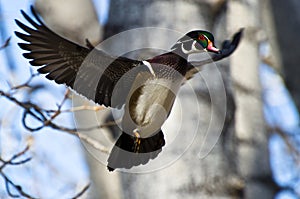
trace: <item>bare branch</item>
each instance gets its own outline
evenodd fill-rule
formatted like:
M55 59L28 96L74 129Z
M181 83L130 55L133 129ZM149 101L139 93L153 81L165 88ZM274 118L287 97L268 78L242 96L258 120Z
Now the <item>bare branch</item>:
M2 171L5 166L10 165L18 165L23 164L31 160L31 158L27 158L23 160L16 162L14 162L16 159L22 156L29 150L30 146L28 144L25 149L18 153L14 155L8 160L6 161L1 158L1 162L3 163L0 167L0 171Z
M278 127L268 127L269 132L274 132L276 133L282 138L286 145L289 152L292 156L297 165L299 165L300 167L300 152L296 145L294 144L293 139L292 139L290 134L283 130L282 128Z
M103 106L97 106L99 105L95 106L91 106L83 105L81 106L73 107L70 109L64 110L61 112L75 112L80 111L87 110L96 111L94 112L98 111L103 110L106 108Z
M34 197L24 191L23 190L21 186L16 184L11 180L8 177L3 171L0 171L0 175L2 176L5 181L7 193L8 193L10 197L17 198L19 198L21 196L26 197L24 198L34 199L37 197ZM11 193L10 186L11 186L20 194L18 195Z
M109 154L109 150L105 147L103 146L105 145L100 144L100 142L84 134L80 133L78 133L78 137L82 140L88 143L89 144L97 150L99 150L99 151L104 153Z
M7 39L6 40L2 46L0 46L0 50L4 49L5 48L9 45L11 37L10 37Z
M72 199L76 199L80 197L87 191L90 186L90 184L88 184L82 189L83 190L79 192L76 196L72 197Z
M24 109L22 120L23 127L31 132L35 132L47 127L60 131L68 133L77 136L82 139L89 144L102 152L107 153L110 151L100 143L85 135L79 132L84 132L102 128L108 126L115 125L115 123L110 123L87 128L77 129L79 128L71 128L56 124L53 120L56 118L62 113L84 110L88 107L88 110L101 110L105 108L98 106L93 107L87 106L76 107L73 109L62 110L65 103L69 97L70 92L71 91L67 90L61 102L57 106L57 110L50 110L44 109L36 104L29 101L23 102L12 96L12 92L5 92L0 89L0 96L4 97L15 104ZM30 83L36 75L32 73L31 77L24 83L17 86L12 87L10 91L17 91L23 88L31 87ZM40 125L35 127L30 126L27 122L27 118L30 116L37 121L40 122Z
M36 73L34 74L31 68L30 71L31 75L30 78L24 83L13 87L12 86L10 90L17 90L23 88L31 88L32 86L30 84L33 79L40 74Z
M20 185L18 185L11 180L3 171L3 170L6 166L13 165L21 165L26 163L30 161L32 159L30 158L25 158L24 160L18 161L14 161L24 155L30 149L30 145L27 145L23 150L18 153L13 155L10 159L6 161L1 158L0 157L0 162L1 160L2 164L0 167L0 174L2 178L3 178L5 182L6 190L9 196L14 198L18 198L21 196L25 197L26 198L34 199L35 197L32 196L25 192ZM11 191L11 187L15 189L18 193L19 194L13 194Z

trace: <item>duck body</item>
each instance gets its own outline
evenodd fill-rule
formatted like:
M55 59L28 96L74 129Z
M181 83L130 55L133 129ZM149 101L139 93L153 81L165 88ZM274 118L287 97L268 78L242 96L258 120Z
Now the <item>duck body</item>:
M154 59L147 60L145 64L151 65L153 73L140 73L137 77L128 96L129 96L126 102L126 112L132 119L135 124L140 128L147 132L141 134L141 137L147 137L152 134L145 129L150 124L157 126L156 130L163 124L170 112L177 93L184 78L187 61L186 59L172 52L164 54L153 58ZM125 119L125 123L129 123Z
M165 144L164 137L161 127L167 118L171 110L176 97L176 95L183 81L186 70L187 61L185 57L182 57L172 52L167 53L142 62L149 68L149 71L139 73L133 83L125 104L125 111L122 120L122 134L117 141L111 152L111 154L108 160L108 167L111 172L115 168L129 168L133 165L146 164L149 159L153 159L160 153L162 148ZM128 148L129 139L132 143L130 148Z
M124 106L124 114L122 118L121 129L122 133L115 143L108 158L108 169L112 171L117 168L129 168L142 164L146 164L150 159L154 159L161 152L165 142L163 133L161 127L167 118L171 110L178 91L183 81L192 77L195 72L194 67L187 61L189 54L207 51L216 54L213 59L218 60L230 55L235 49L242 34L237 35L233 41L234 46L227 42L223 55L213 44L214 38L212 34L206 31L198 30L189 32L177 41L173 46L170 51L147 60L143 61L130 59L125 57L115 57L95 48L87 41L87 47L81 46L61 37L48 28L42 21L36 13L33 7L30 8L35 20L31 19L24 11L20 11L32 28L16 19L16 24L26 33L15 32L16 36L26 42L24 43L19 43L19 47L27 52L23 54L24 57L31 60L29 64L39 67L38 71L43 74L47 74L46 78L53 80L59 84L64 84L75 91L98 104L113 108L119 108Z

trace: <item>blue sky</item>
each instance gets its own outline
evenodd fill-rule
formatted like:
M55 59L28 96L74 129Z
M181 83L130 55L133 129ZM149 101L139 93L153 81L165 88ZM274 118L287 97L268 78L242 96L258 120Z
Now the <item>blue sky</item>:
M33 135L34 139L34 144L30 153L29 151L29 156L33 157L32 161L22 166L16 167L7 167L4 171L18 184L22 185L25 191L35 196L39 196L45 198L60 198L64 193L64 197L71 197L89 182L89 173L81 147L80 141L75 137L64 133L58 132L48 129L33 134L25 131L22 127L20 114L21 116L22 111L4 99L0 99L1 108L6 107L0 111L0 117L13 119L14 123L0 126L0 148L1 156L8 158L16 152L22 150L25 146L26 139ZM1 33L1 44L7 38L11 36L10 46L0 52L0 84L1 90L7 91L9 88L7 82L17 85L26 81L30 77L29 64L22 56L23 51L20 50L16 44L19 40L14 36L13 31L19 30L13 19L23 19L20 13L21 8L29 13L29 6L33 4L31 0L24 1L14 0L9 1L1 1L1 14L0 25L6 27L6 31ZM41 83L47 86L48 92L43 91L32 97L40 106L55 108L64 95L65 87L51 84L40 75L34 83ZM103 23L106 19L108 2L102 0L96 1L97 8L102 9L100 17ZM68 116L59 118L57 122L69 126L73 125L72 117ZM7 198L5 187L1 180L0 187L0 198ZM6 56L8 52L12 58L8 61ZM14 71L10 71L9 62L13 67ZM23 98L23 94L18 94L18 98Z

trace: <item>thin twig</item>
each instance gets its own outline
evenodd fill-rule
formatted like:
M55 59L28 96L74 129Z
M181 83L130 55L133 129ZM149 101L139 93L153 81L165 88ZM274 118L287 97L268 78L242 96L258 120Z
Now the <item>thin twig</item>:
M292 156L294 160L297 164L298 165L300 165L300 153L299 149L295 145L292 140L290 135L281 128L279 127L268 127L268 131L270 132L274 132L276 133L282 138L286 145L288 150Z
M31 88L32 86L30 84L35 77L39 75L38 73L33 73L33 72L30 68L30 72L31 74L28 80L24 83L10 88L11 91L16 90L23 88Z
M97 150L99 150L99 151L104 153L109 154L109 150L102 144L98 141L97 141L94 139L84 134L80 133L78 133L78 137L82 140L86 142L91 145L91 146Z
M20 198L18 197L22 196L29 199L34 199L37 197L34 197L24 191L23 190L21 186L16 184L2 171L0 171L0 175L2 176L5 181L6 188L7 192L11 198L12 197L15 198ZM19 195L13 194L10 189L10 185L11 186L19 193Z
M0 46L0 50L4 49L5 48L9 45L11 37L10 37L7 39L6 40L2 46Z
M23 108L24 110L22 118L22 123L24 127L28 130L32 132L35 132L40 130L46 127L49 127L53 129L68 133L73 135L78 136L80 135L78 132L95 130L96 129L100 129L106 126L106 124L102 125L98 125L93 127L87 128L71 128L56 124L53 121L57 116L61 114L61 110L68 97L68 93L67 91L63 99L59 105L58 103L58 107L56 111L51 112L48 110L46 110L31 102L23 102L14 97L9 93L0 90L0 96L2 96L6 98L10 101ZM96 144L96 141L84 135L81 135L81 136L82 140L83 139L92 146L96 147L96 149L99 149L104 152L108 151L104 146L99 143ZM29 115L41 123L42 124L36 127L31 127L31 126L27 124L27 118ZM14 88L22 88L25 86L17 86ZM21 85L26 85L27 83L23 84ZM109 124L107 125L111 125L113 124Z
M18 198L21 196L27 198L33 199L36 198L23 191L22 187L13 182L3 171L4 168L9 165L14 165L12 166L24 164L31 160L31 158L25 158L24 160L18 161L14 161L24 155L30 148L30 145L27 145L23 150L18 153L14 154L10 159L6 160L5 161L2 157L1 159L0 157L2 164L0 167L0 174L4 180L5 182L6 189L9 196L14 198ZM10 187L12 187L19 193L17 194L13 194L11 191Z
M95 106L91 106L83 105L81 106L73 107L69 109L64 110L61 112L73 112L86 110L97 111L103 110L106 108L103 106L97 106L99 105Z
M1 172L6 165L18 165L23 164L31 160L31 158L27 158L23 160L16 162L14 162L15 160L21 156L22 156L29 150L30 146L28 145L27 145L24 150L23 150L18 153L13 155L10 159L6 161L1 158L1 162L4 163L0 166L0 170Z
M87 184L80 192L70 199L76 199L80 197L87 191L90 186L90 184Z

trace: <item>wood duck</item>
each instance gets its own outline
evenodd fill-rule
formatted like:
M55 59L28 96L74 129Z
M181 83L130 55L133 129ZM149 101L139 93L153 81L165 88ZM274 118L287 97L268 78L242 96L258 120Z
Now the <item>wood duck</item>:
M14 32L17 36L28 43L19 43L20 48L29 52L23 54L25 58L31 59L30 64L34 66L39 66L38 71L43 74L47 74L46 78L53 80L59 84L65 84L80 94L100 105L115 108L121 108L125 103L121 127L122 132L115 144L108 159L108 168L110 172L117 168L130 168L141 164L145 164L151 159L155 158L161 152L162 148L165 144L163 132L161 130L162 125L167 118L170 112L178 90L185 79L189 79L193 73L194 68L187 60L188 56L193 53L197 53L205 51L214 53L216 55L212 58L217 60L227 56L232 53L237 45L236 43L233 50L228 50L233 44L227 43L227 48L223 48L225 53L215 47L214 42L214 37L210 32L199 30L189 32L177 41L173 46L170 51L165 53L143 61L130 59L125 57L114 57L109 55L102 51L95 48L87 41L87 47L78 45L61 37L52 31L40 20L33 7L30 8L36 21L32 20L23 10L21 12L25 19L31 24L33 29L16 20L16 24L27 33Z

